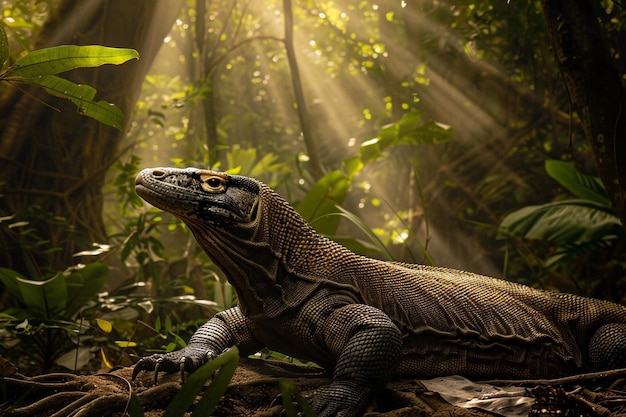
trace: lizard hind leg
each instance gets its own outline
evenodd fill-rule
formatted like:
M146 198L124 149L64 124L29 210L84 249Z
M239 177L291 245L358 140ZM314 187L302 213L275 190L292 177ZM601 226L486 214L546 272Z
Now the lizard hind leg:
M361 304L350 304L334 310L324 324L324 341L330 351L340 352L334 369L332 383L317 390L312 400L312 406L319 417L355 417L362 414L375 392L386 384L395 374L399 364L402 345L402 333L387 315L373 307Z
M592 370L599 371L622 368L626 368L626 323L611 323L602 326L596 331L590 340L588 349L589 355L589 359Z

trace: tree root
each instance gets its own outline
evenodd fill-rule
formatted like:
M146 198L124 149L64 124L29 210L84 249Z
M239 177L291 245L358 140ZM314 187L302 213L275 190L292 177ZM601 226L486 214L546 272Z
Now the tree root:
M33 377L6 377L2 379L15 389L30 390L34 391L58 389L61 390L77 390L85 388L85 381L81 380L78 376L70 374L49 374Z
M9 411L8 415L12 417L33 416L39 415L62 406L66 404L70 401L74 404L87 395L83 392L61 392L47 397L45 397L29 405L17 408Z
M167 382L152 387L136 394L145 409L153 410L162 408L166 408L170 401L180 388L180 384L177 382Z
M79 376L71 374L58 373L31 377L27 377L19 374L9 377L2 378L1 383L9 401L0 407L0 411L8 417L36 417L40 416L63 417L77 417L100 416L117 412L123 413L127 410L131 395L131 385L125 378L110 374L102 374L86 376Z
M83 395L75 401L69 404L65 407L50 416L51 417L63 417L67 416L76 410L78 410L84 405L89 403L93 401L98 396L95 394L86 394L88 395Z
M118 395L105 396L95 399L83 406L74 413L72 413L72 417L99 417L103 415L103 410L110 414L114 412L113 410L119 412L123 415L125 415L130 401L130 395L116 394Z

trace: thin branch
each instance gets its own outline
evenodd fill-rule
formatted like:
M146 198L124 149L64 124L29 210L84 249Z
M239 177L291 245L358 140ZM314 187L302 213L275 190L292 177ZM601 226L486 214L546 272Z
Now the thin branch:
M521 386L533 386L542 385L557 386L571 384L578 384L593 381L621 377L626 377L626 368L598 372L594 372L581 374L559 378L551 379L538 379L516 380L499 379L482 381L476 381L479 383L502 386L508 385Z

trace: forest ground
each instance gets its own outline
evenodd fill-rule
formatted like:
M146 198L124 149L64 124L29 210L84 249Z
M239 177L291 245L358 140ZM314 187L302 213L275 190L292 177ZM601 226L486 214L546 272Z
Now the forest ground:
M380 392L368 407L364 415L368 417L485 417L527 415L533 417L576 416L626 416L626 370L605 373L564 379L554 383L526 381L519 388L488 394L482 386L467 382L463 388L467 393L467 399L482 397L475 404L489 409L455 406L444 399L459 379L442 380L441 394L430 389L418 379L396 379ZM131 379L132 367L122 368L106 374L76 375L64 373L46 374L35 377L23 377L6 361L1 364L4 377L0 381L0 388L12 398L14 409L0 403L0 414L9 417L78 416L82 417L123 416L129 405L130 392L135 393L142 403L144 417L160 417L180 387L179 374L162 374L155 386L152 372L142 372L135 381ZM318 369L282 362L276 362L254 359L242 359L224 395L217 406L214 416L279 417L284 416L280 398L279 382L286 379L292 382L305 397L312 395L318 387L328 384L330 380Z

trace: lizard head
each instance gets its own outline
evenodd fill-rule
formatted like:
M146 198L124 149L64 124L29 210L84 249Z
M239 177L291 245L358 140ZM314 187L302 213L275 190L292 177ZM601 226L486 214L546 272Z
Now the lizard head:
M251 222L256 215L259 193L259 184L254 180L246 177L231 175L221 172L192 168L181 169L171 168L151 168L142 170L137 176L135 181L137 194L149 203L180 218L187 224L198 222L218 224L247 223Z

